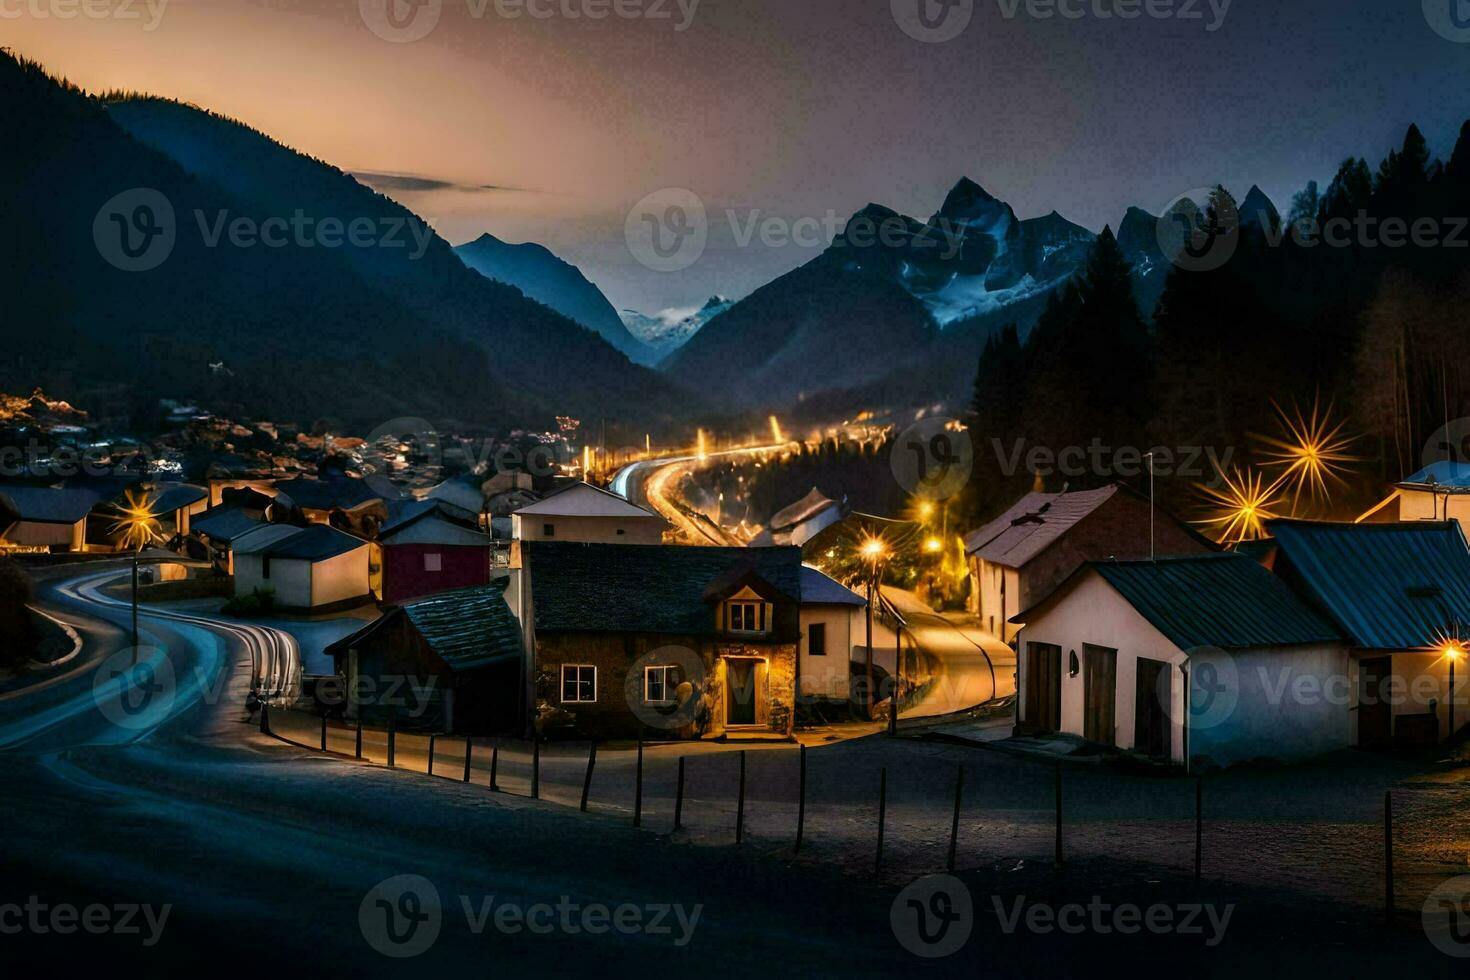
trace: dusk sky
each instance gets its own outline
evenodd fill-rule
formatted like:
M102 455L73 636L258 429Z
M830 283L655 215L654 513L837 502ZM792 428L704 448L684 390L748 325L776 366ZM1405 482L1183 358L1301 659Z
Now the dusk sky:
M660 16L571 18L560 11L598 8L591 0L539 0L547 18L455 0L424 39L394 44L370 30L357 2L190 0L132 4L140 19L55 16L65 6L38 0L0 2L0 42L93 90L121 86L179 98L244 120L287 144L353 172L426 177L429 189L384 187L458 244L487 231L509 241L539 241L579 266L620 306L650 311L697 304L714 292L739 296L815 255L820 247L739 245L726 214L840 221L871 200L926 218L958 177L968 174L1026 218L1053 210L1096 231L1135 204L1156 212L1182 192L1220 181L1241 195L1256 182L1285 210L1291 195L1312 177L1325 184L1344 155L1362 154L1375 163L1416 120L1438 156L1447 155L1470 106L1470 43L1456 43L1431 30L1427 9L1453 0L1198 0L1188 18L1101 19L1091 1L1072 0L1079 17L1032 17L1024 0L976 0L966 29L942 44L917 41L898 26L919 0L707 0L621 0L623 10ZM624 243L624 220L635 201L668 186L692 189L709 209L711 242L702 260L679 272L659 273L637 264Z

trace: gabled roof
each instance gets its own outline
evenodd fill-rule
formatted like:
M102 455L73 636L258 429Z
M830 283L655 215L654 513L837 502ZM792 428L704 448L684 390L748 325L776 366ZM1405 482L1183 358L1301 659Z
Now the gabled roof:
M1458 624L1470 624L1470 551L1458 522L1452 520L1373 524L1348 524L1277 520L1267 524L1279 547L1277 573L1286 575L1335 621L1336 625L1358 648L1386 650L1407 650L1427 648Z
M1442 493L1470 493L1470 463L1446 460L1432 463L1397 484L1400 488L1416 490L1435 490Z
M31 487L0 485L0 509L16 516L22 521L51 524L75 524L85 519L101 498L97 493L86 490L70 490L45 487Z
M787 530L816 516L828 508L838 506L838 502L825 496L818 488L814 488L802 499L777 512L769 521L768 526L773 531Z
M554 631L633 632L712 635L717 631L707 592L716 582L739 583L753 575L778 593L796 601L800 594L801 551L796 548L741 548L562 543L537 541L522 543L522 556L529 568L536 629Z
M1003 514L965 537L965 551L993 563L1013 568L1022 567L1056 541L1070 529L1113 497L1120 489L1116 484L1096 490L1067 493L1028 493Z
M363 644L386 625L401 618L407 618L433 652L453 671L460 672L500 663L517 662L522 656L521 629L506 603L501 589L495 586L481 586L445 592L388 609L382 617L355 633L327 646L324 652L335 657Z
M152 497L152 511L161 515L172 513L198 503L209 497L209 491L204 488L187 484L174 484L158 488Z
M313 479L302 477L276 483L275 489L285 495L299 507L312 510L353 509L372 501L385 499L383 493L365 480L333 472L323 478Z
M236 550L237 554L256 555L282 560L303 560L315 563L328 560L367 546L368 542L326 525L314 524L304 528L295 529L295 533L279 536L272 534L249 535Z
M1162 559L1155 561L1091 562L1086 567L1095 570L1138 612L1182 651L1203 647L1234 649L1299 645L1340 641L1342 635L1324 618L1304 603L1282 580L1244 554L1228 553Z
M228 544L240 536L265 525L265 522L246 514L239 506L223 505L211 509L193 519L191 523L191 532L206 536L223 544Z
M401 544L426 544L452 546L491 547L494 543L492 538L447 517L460 509L437 501L414 501L400 510L396 516L381 528L378 535L379 542L386 546Z
M802 605L849 605L862 607L867 605L867 600L813 566L803 564L800 571L800 588Z
M517 515L607 517L633 519L649 519L667 523L659 516L633 504L618 494L581 482L559 490L543 499L515 511Z

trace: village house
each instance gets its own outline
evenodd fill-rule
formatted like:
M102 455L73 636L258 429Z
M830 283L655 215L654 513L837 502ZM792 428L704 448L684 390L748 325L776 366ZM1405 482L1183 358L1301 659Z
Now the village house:
M1223 765L1260 758L1301 759L1348 746L1351 739L1348 705L1324 696L1292 701L1286 692L1300 689L1303 677L1318 691L1332 690L1333 678L1346 678L1349 665L1347 645L1334 625L1300 599L1283 581L1246 555L1230 553L1163 558L1153 561L1094 561L1083 564L1048 596L1015 617L1019 632L1017 734L1068 733L1098 744L1176 764Z
M635 505L619 495L580 481L562 489L539 501L520 508L512 516L512 535L516 541L561 541L591 543L657 545L662 543L663 534L671 526L662 517Z
M775 513L766 526L751 542L753 546L794 545L801 548L823 531L843 521L851 511L845 500L840 502L827 497L814 487L805 497Z
M1275 540L1274 571L1334 623L1350 644L1350 734L1353 744L1364 747L1431 743L1451 737L1449 673L1458 666L1453 730L1459 731L1470 718L1465 696L1466 648L1470 643L1470 550L1458 521L1415 521L1387 524L1346 524L1275 520L1267 525Z
M0 552L83 552L87 550L86 533L88 516L99 501L99 496L91 491L5 485L0 487Z
M866 642L865 612L867 600L811 565L803 564L800 570L800 616L801 636L796 687L802 704L820 701L845 702L851 701L853 663L862 657L861 649Z
M379 531L376 543L377 593L384 602L396 604L440 592L489 585L495 543L489 536L477 531L455 518L457 509L436 500L404 502L393 509L395 515Z
M482 586L441 593L427 598L386 607L383 616L357 632L326 647L326 653L332 657L343 689L346 718L380 726L391 720L401 728L475 735L520 731L523 660L520 626L507 606L500 587Z
M1026 495L1004 513L964 538L972 586L968 605L987 631L1009 643L1020 627L1013 619L1018 611L1032 607L1067 578L1085 561L1146 558L1154 554L1200 554L1217 550L1212 543L1166 513L1151 507L1150 500L1116 483L1096 490L1054 493L1033 492Z
M193 518L204 513L208 509L210 495L208 489L187 484L172 484L157 487L148 496L150 508L159 518L166 539L187 538L191 533L191 522Z
M1463 525L1470 520L1470 464L1445 460L1430 464L1394 486L1393 491L1381 502L1359 518L1359 522L1422 521L1458 520Z
M360 535L370 535L388 519L387 504L401 497L387 481L369 481L327 468L317 478L301 477L276 483L274 487L278 503L287 503L307 521L349 530Z
M331 527L316 524L303 528L280 524L262 525L233 539L234 592L238 598L259 593L273 594L275 606L291 609L321 610L356 605L371 600L369 543Z
M521 541L513 558L507 601L523 627L525 648L532 659L527 700L571 717L577 730L593 737L628 737L643 733L651 737L790 736L793 729L798 653L802 641L801 610L802 565L799 549L615 545Z

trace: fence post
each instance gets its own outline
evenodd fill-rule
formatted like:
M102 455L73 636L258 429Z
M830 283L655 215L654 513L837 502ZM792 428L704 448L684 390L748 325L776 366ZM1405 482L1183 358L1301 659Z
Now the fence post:
M739 754L739 783L737 807L736 840L737 844L743 842L744 808L745 800L746 778L746 750L741 750Z
M1384 913L1386 926L1392 926L1394 920L1395 898L1393 863L1393 816L1391 791L1385 791L1384 798Z
M355 745L354 754L356 759L361 760L363 757L363 720L360 709L356 723L355 734Z
M1062 773L1060 763L1055 768L1055 787L1054 791L1055 803L1055 864L1058 869L1062 867L1064 860L1063 839Z
M682 814L685 784L685 756L680 755L678 761L678 770L673 830L678 832L682 827Z
M808 748L804 745L799 745L799 793L796 838L794 853L799 853L804 839L804 826L805 818L807 773L806 752Z
M437 737L437 733L431 733L429 737L427 775L433 775Z
M328 748L328 719L324 713L321 719L320 750L325 753Z
M886 767L881 767L880 772L879 799L877 837L877 844L874 870L875 874L881 869L883 856L885 827L886 821Z
M593 774L597 756L597 742L593 740L590 747L580 804L580 811L585 813L587 810Z
M635 783L635 795L633 823L634 827L641 827L643 791L643 779L644 747L643 738L640 731L637 746L637 757Z
M472 754L473 742L471 736L466 736L465 754L463 774L463 782L467 783L471 782Z
M269 723L269 704L262 701L260 712L260 733L268 735L272 734Z
M492 756L490 770L490 780L489 784L491 791L499 792L497 779L498 757L498 745L492 745Z
M393 716L388 719L387 736L387 766L391 769L395 767L396 755L396 720Z
M540 799L539 791L540 777L540 748L539 733L533 731L533 763L531 795L533 799Z
M950 841L947 858L947 870L953 873L956 863L957 841L962 802L964 774L964 768L962 764L958 769L954 793L954 801Z
M1200 887L1202 872L1202 827L1203 823L1202 812L1202 777L1196 777L1195 810L1195 848L1194 879L1196 890Z

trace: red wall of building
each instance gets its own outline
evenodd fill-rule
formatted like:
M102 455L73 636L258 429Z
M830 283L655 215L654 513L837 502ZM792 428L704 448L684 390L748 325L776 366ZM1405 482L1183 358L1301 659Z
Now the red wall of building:
M383 602L398 603L440 592L488 584L490 580L491 549L487 547L406 544L382 547ZM425 555L440 555L441 572L425 571Z

